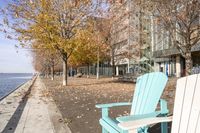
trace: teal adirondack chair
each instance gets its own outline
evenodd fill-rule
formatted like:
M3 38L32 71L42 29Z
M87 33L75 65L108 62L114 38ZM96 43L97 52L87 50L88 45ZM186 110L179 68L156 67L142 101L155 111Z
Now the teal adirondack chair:
M127 102L120 103L100 104L96 105L97 108L101 108L102 110L102 117L99 121L101 126L102 126L102 133L128 133L128 131L121 129L118 125L119 123L124 122L146 118L151 117L161 116L165 116L168 114L167 103L165 100L161 99L160 98L163 91L166 85L168 79L166 75L160 72L155 72L151 73L148 73L141 76L137 78L136 86L134 95L132 103L125 103ZM130 115L126 116L118 117L114 119L110 118L109 115L109 108L119 106L129 106L127 105L132 106L131 108ZM147 133L147 131L148 127L146 126L144 127L138 128L137 131L139 133ZM162 133L167 133L167 123L162 123ZM160 104L160 110L156 112L156 109L159 102Z
M195 74L185 77L181 78L177 80L176 91L175 99L174 104L173 116L165 117L151 117L143 119L130 121L121 123L120 122L118 126L125 130L127 130L131 133L137 133L137 131L138 127L160 123L165 122L172 122L171 131L171 133L200 133L200 74Z

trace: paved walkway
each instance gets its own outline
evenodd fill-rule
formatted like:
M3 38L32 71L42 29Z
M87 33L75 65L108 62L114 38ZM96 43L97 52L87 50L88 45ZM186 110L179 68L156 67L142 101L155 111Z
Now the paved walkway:
M9 132L14 131L20 118L22 112L25 105L26 101L24 98L22 101L22 98L26 96L29 91L29 89L32 83L32 81L29 81L16 90L1 101L0 102L0 133L3 132L8 132L9 129Z
M62 122L62 117L60 113L52 99L49 96L48 99L45 95L45 87L43 83L41 82L39 78L37 78L35 83L33 85L31 91L32 92L28 95L27 100L25 103L23 101L24 106L22 107L25 107L20 109L24 111L22 112L20 118L17 122L18 124L13 125L13 123L16 120L11 118L12 123L8 124L7 123L7 127L6 131L4 128L4 133L39 133L71 133L69 129L66 125L66 124ZM16 126L17 127L13 127L11 126Z

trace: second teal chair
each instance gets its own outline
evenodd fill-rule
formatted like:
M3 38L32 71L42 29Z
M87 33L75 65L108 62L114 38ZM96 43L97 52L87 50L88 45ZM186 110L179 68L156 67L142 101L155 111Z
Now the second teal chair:
M157 115L165 116L168 114L167 103L165 100L161 99L160 98L165 87L168 79L166 75L160 72L155 72L151 73L148 73L141 76L137 78L136 86L133 98L132 103L127 102L120 103L100 104L96 105L97 108L101 108L102 110L102 117L99 121L102 127L102 133L128 133L128 131L125 131L121 129L116 125L120 123L121 122L125 122L127 121L139 119L146 118L154 116L159 116ZM127 105L132 106L131 108L130 115L126 116L118 117L114 119L110 118L109 115L109 108L119 106L129 106ZM162 129L162 133L167 133L167 123L162 123L161 126ZM148 128L147 126L138 129L138 133L147 133ZM160 110L156 112L156 109L159 102L160 106Z

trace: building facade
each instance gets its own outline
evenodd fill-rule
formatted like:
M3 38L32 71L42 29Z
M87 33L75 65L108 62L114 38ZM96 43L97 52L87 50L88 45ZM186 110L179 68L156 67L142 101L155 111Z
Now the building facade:
M140 54L138 42L139 38L139 31L138 33L139 27L139 22L138 11L137 7L132 0L123 0L125 1L121 1L121 3L113 4L112 10L113 14L117 14L113 17L112 21L111 38L111 44L114 49L114 60L116 68L116 75L123 75L127 73L130 73L134 64L140 59Z
M111 43L115 49L114 53L114 57L116 69L116 75L121 75L132 72L132 68L137 64L141 62L144 57L149 61L155 71L159 71L164 73L169 76L173 76L180 77L185 75L185 59L181 55L179 51L173 43L169 36L169 32L162 29L160 24L155 21L156 19L150 13L143 15L138 5L132 0L123 0L120 6L118 5L112 8L113 12L117 15L113 21L112 31L111 38ZM200 68L200 43L192 48L192 59L194 68L196 67ZM154 62L151 64L151 60ZM146 53L150 53L146 55Z
M152 52L154 59L154 70L157 71L163 72L167 75L169 76L173 76L178 77L185 76L186 72L185 69L185 60L178 49L177 49L176 45L174 45L172 40L170 39L169 34L167 31L162 30L162 29L159 24L154 22L154 18L152 16L151 21L152 32L151 30L152 44L151 43L152 48ZM200 42L196 44L198 45L193 46L191 52L192 50L192 59L193 69L197 69L194 67L199 67L200 63L200 58L199 60L200 54Z

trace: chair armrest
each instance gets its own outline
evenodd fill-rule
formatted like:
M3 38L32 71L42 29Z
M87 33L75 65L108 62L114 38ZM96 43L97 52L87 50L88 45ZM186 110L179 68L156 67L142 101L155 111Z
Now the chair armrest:
M127 102L124 102L120 103L116 103L102 104L98 104L94 106L97 108L107 108L119 106L127 106L133 104L128 102Z
M116 118L118 122L119 120L120 124L122 122L124 122L136 120L140 119L149 118L155 117L161 114L161 111L157 111L155 112L146 114L136 115L124 116L118 117Z
M160 117L148 118L132 121L120 123L117 125L124 130L134 130L140 127L142 127L152 124L160 123L164 122L168 122L172 121L172 116L168 117Z

